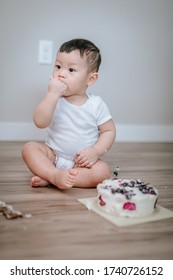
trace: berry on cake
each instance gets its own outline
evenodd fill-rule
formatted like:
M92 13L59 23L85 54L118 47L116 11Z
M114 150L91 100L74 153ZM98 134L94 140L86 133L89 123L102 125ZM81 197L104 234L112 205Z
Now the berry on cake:
M98 196L98 200L99 204L105 212L125 217L141 217L146 216L152 214L156 207L158 196L158 190L153 186L148 183L144 183L139 179L135 180L135 179L108 179L97 185Z

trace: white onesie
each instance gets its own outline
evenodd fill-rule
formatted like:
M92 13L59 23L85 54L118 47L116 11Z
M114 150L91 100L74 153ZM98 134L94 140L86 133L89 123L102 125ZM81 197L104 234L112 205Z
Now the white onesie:
M98 126L104 123L112 118L110 114L109 110L107 106L101 97L93 95L87 94L88 98L86 102L83 105L79 106L69 103L65 98L61 97L58 102L54 113L53 120L47 131L48 135L46 143L54 152L57 156L57 168L70 168L74 166L74 161L77 154L79 152L86 148L93 146L97 142L99 135L99 131ZM61 162L63 162L63 166L61 166Z

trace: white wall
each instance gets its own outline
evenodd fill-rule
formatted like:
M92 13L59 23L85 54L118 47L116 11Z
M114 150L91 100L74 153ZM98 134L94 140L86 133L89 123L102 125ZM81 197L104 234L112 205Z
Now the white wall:
M46 93L48 80L52 70L52 65L38 65L38 44L40 39L54 41L54 57L59 46L65 41L77 37L82 37L93 41L101 49L103 61L100 71L100 79L94 87L89 89L89 91L102 96L110 108L113 117L117 125L117 140L122 141L173 141L173 58L172 54L173 46L173 0L89 0L85 1L77 0L68 0L64 1L56 0L0 0L0 35L1 40L0 49L0 140L18 140L43 139L44 133L33 127L32 120L33 113L38 103Z

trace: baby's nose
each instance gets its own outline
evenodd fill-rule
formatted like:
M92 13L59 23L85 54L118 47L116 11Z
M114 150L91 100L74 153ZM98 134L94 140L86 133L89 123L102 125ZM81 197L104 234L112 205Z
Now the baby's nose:
M61 69L60 70L58 74L58 77L61 78L65 78L66 77L65 70Z

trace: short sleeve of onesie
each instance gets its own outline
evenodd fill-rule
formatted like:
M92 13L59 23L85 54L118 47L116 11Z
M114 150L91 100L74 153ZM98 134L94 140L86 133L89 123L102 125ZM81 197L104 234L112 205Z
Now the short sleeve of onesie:
M100 96L90 95L90 97L93 103L94 103L95 109L95 113L97 124L98 126L105 123L107 121L111 119L112 117L108 108L106 104Z

